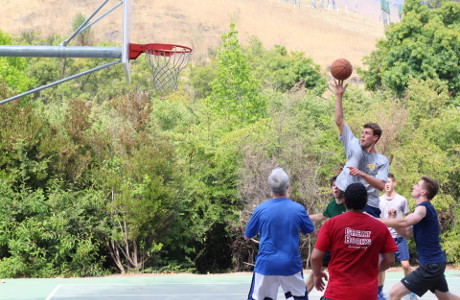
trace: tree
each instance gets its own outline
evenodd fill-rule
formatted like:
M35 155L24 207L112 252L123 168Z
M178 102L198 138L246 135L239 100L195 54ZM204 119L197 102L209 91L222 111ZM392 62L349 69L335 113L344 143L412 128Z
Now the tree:
M13 93L24 92L35 85L34 79L29 77L26 72L28 65L26 59L22 57L0 57L0 96L4 99L13 94ZM11 45L13 41L12 37L0 30L0 45Z
M104 121L100 130L111 132L110 143L105 151L105 159L101 162L102 166L93 172L96 178L97 186L104 190L107 196L107 208L108 230L104 238L109 253L117 268L123 273L130 271L142 271L147 267L158 267L158 253L167 242L169 235L169 225L175 218L179 201L176 197L177 189L176 184L176 162L174 150L168 138L155 131L156 127L150 127L150 116L153 108L146 94L134 94L115 98L106 105L112 108L110 115Z
M279 92L293 91L297 88L312 90L318 95L322 95L327 87L327 82L321 71L320 65L314 63L312 59L305 57L304 53L295 51L289 53L285 46L275 45L274 49L266 50L262 47L262 43L256 37L252 37L250 44L246 49L250 62L256 73L258 78L264 87L271 88Z
M76 44L79 46L91 46L93 43L93 33L91 29L91 27L90 27L85 30L79 33L76 37ZM78 12L75 16L72 22L72 27L73 31L76 31L83 23L86 19L84 15L80 12Z
M386 39L377 41L377 49L364 59L364 65L367 66L367 70L360 69L359 71L368 89L373 90L388 88L402 96L411 78L426 79L436 79L447 83L450 92L454 95L460 90L460 47L460 2L444 1L441 7L431 9L417 0L407 0L404 6L404 18L398 23L390 25L385 33Z
M229 32L222 35L223 46L218 49L217 54L216 76L211 83L212 91L208 100L216 113L222 115L236 118L236 122L251 122L266 115L266 99L261 92L261 88L259 83L255 78L247 58L242 50L238 40L238 32L235 28L235 24L231 23Z

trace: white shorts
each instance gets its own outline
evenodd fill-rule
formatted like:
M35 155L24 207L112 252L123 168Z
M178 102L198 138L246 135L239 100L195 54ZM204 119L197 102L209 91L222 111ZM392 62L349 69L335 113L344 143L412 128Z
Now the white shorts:
M273 299L273 300L277 299L278 291L279 287L281 286L287 298L292 297L297 300L297 299L308 300L306 285L303 276L302 271L298 273L293 275L288 276L274 275L263 275L258 273L254 273L251 288L248 299L261 300Z

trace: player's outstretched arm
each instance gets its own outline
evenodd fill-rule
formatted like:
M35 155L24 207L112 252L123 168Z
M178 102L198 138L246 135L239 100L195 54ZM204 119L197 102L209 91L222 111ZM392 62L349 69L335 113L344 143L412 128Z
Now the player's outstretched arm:
M394 217L396 213L390 213L391 218L379 219L381 221L387 226L392 227L396 230L398 234L405 238L409 238L413 235L413 231L412 226L420 222L426 215L426 207L422 206L417 206L413 213L409 214L406 218L396 218Z
M323 221L327 219L328 218L321 213L317 213L319 214L314 214L309 216L312 222L319 222Z
M409 227L398 228L394 228L397 233L397 234L406 239L408 239L413 236L413 230L412 226L407 226Z
M332 86L334 89L336 97L335 110L335 122L339 130L341 136L344 127L345 126L343 114L343 106L342 102L343 98L343 95L347 87L347 85L343 86L343 80L335 80L334 78L334 83Z

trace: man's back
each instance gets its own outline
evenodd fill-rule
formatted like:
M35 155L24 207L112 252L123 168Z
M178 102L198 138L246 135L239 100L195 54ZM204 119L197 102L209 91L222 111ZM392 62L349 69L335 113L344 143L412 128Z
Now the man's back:
M362 213L348 212L329 220L321 227L315 248L324 251L331 249L331 260L329 266L330 279L324 296L333 299L377 299L377 281L379 258L379 253L384 253L393 252L397 250L392 238L386 226L368 215Z
M301 205L292 201L287 198L276 198L262 203L256 208L251 219L247 224L245 236L253 236L260 232L260 242L259 251L256 260L255 271L265 275L291 275L301 271L302 269L301 257L299 251L299 230L305 233L309 233L314 230L314 226L309 218L305 208Z

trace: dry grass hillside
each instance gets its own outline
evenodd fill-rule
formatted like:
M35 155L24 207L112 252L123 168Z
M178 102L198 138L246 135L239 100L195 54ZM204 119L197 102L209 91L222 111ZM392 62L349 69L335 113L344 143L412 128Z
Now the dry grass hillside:
M355 12L351 8L348 12L340 0L335 0L341 10L335 11L310 7L311 0L297 0L297 6L292 5L291 0L285 2L278 0L183 0L165 1L131 0L132 4L132 42L146 43L151 42L184 44L193 47L195 60L205 57L209 50L220 44L222 33L228 31L230 22L236 22L241 41L244 45L250 36L257 35L267 49L276 44L284 45L290 50L302 51L325 68L337 57L346 57L355 65L361 65L361 58L374 49L377 38L383 37L383 25L379 19ZM3 16L0 20L0 29L15 35L25 31L37 31L43 36L57 33L67 37L71 32L73 18L79 12L87 16L101 4L103 0L1 0ZM96 41L109 40L121 43L122 11L121 7L92 27ZM117 4L119 0L112 0L106 5L107 9Z

